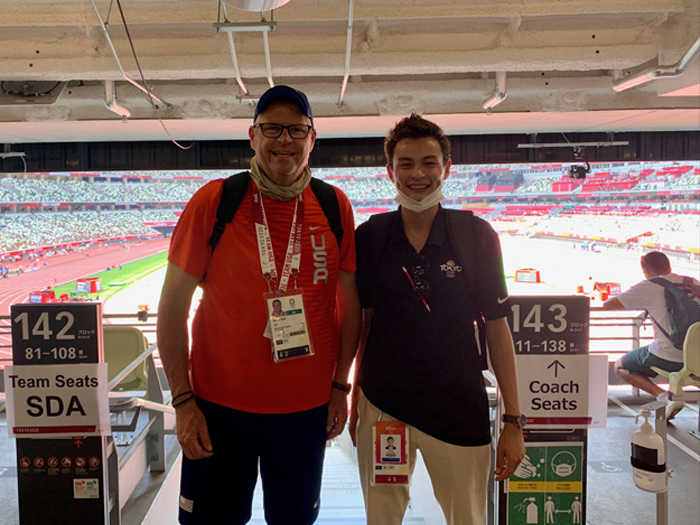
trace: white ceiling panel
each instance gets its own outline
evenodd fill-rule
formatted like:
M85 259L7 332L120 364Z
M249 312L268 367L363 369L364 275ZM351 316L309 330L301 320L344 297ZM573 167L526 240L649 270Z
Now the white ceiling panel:
M660 67L673 71L700 37L700 2L696 0L542 0L538 1L414 0L293 0L276 10L264 12L265 22L277 24L265 40L262 31L226 33L214 31L215 21L254 25L261 23L261 13L244 11L214 0L120 0L132 42L127 37L117 2L98 2L84 1L0 0L0 142L112 140L168 140L155 112L140 90L124 80L126 76L140 83L142 74L162 101L158 111L173 135L180 140L244 138L254 109L247 100L257 98L271 83L292 85L309 95L321 137L380 136L400 117L414 111L435 116L450 133L532 133L550 131L625 131L698 129L700 104L698 70L690 68L684 77L651 81L618 93L612 87L625 76ZM118 101L132 113L127 124L105 107L105 80L116 80ZM507 98L488 115L482 103L495 92L497 71L506 72ZM49 87L68 84L59 97ZM342 89L347 62L348 84ZM140 73L132 53L132 45L141 68ZM348 40L350 13L353 32Z

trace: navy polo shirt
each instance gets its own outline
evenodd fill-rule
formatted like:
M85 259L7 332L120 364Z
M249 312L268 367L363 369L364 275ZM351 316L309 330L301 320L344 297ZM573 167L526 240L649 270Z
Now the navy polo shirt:
M367 290L360 286L362 308L373 307L374 314L357 382L370 402L382 411L436 438L451 444L463 446L477 446L490 444L488 403L474 325L476 306L471 299L466 278L462 273L469 269L460 262L448 234L446 211L440 206L424 248L418 254L406 237L400 212L395 212L391 220L389 237L373 277L358 275L358 283L374 282L373 290ZM475 246L479 247L479 291L482 303L490 305L485 313L483 307L478 309L490 320L510 314L510 306L498 298L507 297L498 237L487 222L475 219ZM365 256L361 251L382 248L367 246L363 233L370 223L365 223L357 231L357 260ZM431 310L426 309L420 297L425 299ZM404 267L413 281L413 286L403 269Z

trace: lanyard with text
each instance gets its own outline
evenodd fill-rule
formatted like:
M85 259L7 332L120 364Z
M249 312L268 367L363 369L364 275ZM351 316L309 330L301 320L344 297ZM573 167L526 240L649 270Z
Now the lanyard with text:
M269 290L284 295L287 289L290 275L294 278L294 286L296 290L296 280L300 267L302 243L301 241L304 216L304 203L303 194L299 195L296 200L294 214L282 273L280 278L277 271L270 233L261 194L256 187L252 194L253 204L253 209L257 240L263 276L268 283Z

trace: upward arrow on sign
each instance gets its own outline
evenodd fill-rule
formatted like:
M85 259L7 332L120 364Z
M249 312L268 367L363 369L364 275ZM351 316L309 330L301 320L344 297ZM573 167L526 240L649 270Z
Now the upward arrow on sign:
M554 369L555 377L558 377L558 368L560 365L562 369L563 369L567 368L561 363L557 360L556 359L553 363L548 366L548 369L553 367L554 365Z

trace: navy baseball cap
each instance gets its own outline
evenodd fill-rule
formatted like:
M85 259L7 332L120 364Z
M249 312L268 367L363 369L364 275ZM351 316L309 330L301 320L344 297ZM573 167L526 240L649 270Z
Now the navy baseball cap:
M267 90L260 98L255 108L254 117L254 121L257 120L259 114L264 111L266 107L272 103L283 100L287 100L297 104L305 115L311 120L313 126L313 114L307 96L302 92L288 86L282 85L277 85Z

